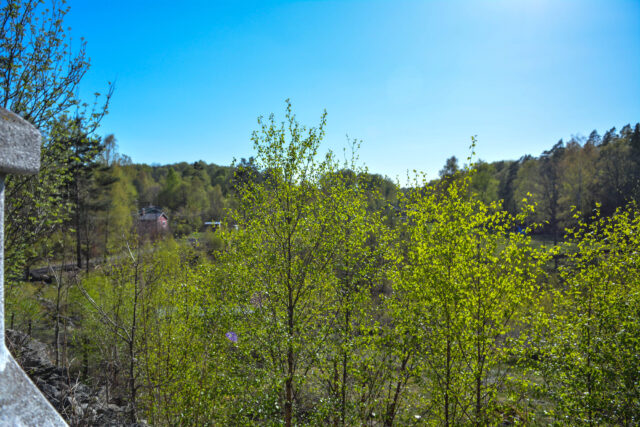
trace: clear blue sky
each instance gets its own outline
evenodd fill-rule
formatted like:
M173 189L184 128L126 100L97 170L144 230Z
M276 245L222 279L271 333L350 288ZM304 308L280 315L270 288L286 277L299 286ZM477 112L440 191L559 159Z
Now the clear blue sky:
M249 137L259 115L284 114L284 100L289 97L301 122L315 126L324 108L328 111L326 147L340 152L346 143L345 135L364 140L360 158L376 173L404 177L407 170L419 169L434 177L450 155L466 158L471 135L478 135L478 156L484 160L515 159L527 153L536 155L560 139L621 126L640 121L640 1L605 0L401 1L213 1L120 0L102 1L71 0L67 21L75 40L85 36L92 67L82 86L82 94L105 90L107 81L117 81L110 113L99 132L116 134L121 151L137 162L160 163L203 160L220 164L253 154Z

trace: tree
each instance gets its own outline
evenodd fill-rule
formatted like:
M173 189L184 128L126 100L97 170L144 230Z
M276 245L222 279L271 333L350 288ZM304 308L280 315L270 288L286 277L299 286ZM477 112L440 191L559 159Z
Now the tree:
M205 213L210 206L210 202L208 195L211 187L209 178L205 176L206 172L201 170L186 182L187 193L186 202L181 210L184 221L188 224L190 231L194 231L200 229L204 221L212 219L206 217Z
M151 367L145 367L141 360L147 354L150 336L146 335L155 323L159 322L159 311L165 309L157 297L160 284L180 276L179 250L170 242L165 246L148 247L142 248L137 244L131 246L129 242L137 242L132 234L131 239L123 244L121 258L88 275L82 283L78 283L75 291L84 297L82 315L90 332L85 332L97 348L104 354L101 361L106 362L108 369L97 374L105 379L107 395L117 389L126 398L131 422L137 422L142 405L140 403L141 389L145 383L150 384L147 376ZM118 383L122 383L122 387L115 387Z
M52 120L79 104L75 92L78 85L89 68L89 61L85 52L86 43L82 42L77 53L73 54L69 49L71 43L63 24L64 18L69 9L60 7L53 1L45 11L41 11L42 0L8 0L0 11L0 43L2 55L0 59L0 105L20 115L37 127L45 131L51 126ZM40 11L42 17L36 17Z
M606 131L601 140L601 146L606 146L610 143L615 139L617 138L617 135L616 128L614 127L607 131Z
M561 161L564 155L564 144L562 139L549 150L543 152L539 159L540 165L539 169L540 173L539 177L542 191L541 196L544 202L540 208L544 210L546 214L549 227L554 239L554 244L558 243L560 228L560 217L559 206L561 174Z
M331 192L321 187L321 178L334 170L334 163L330 156L318 160L318 149L323 138L326 114L322 116L319 127L308 129L298 123L291 110L291 105L287 100L286 120L279 125L272 114L268 120L259 119L260 130L254 132L252 137L257 154L256 164L264 173L264 181L247 180L239 181L240 209L234 220L240 226L237 235L237 255L242 264L237 267L239 279L256 294L258 308L254 315L255 331L250 338L261 352L267 354L263 362L270 389L277 394L277 407L281 408L281 419L287 427L302 421L298 403L309 371L322 342L319 332L328 315L325 301L331 280L331 262L337 248L334 232L336 200Z
M597 163L597 176L594 190L598 195L598 199L602 204L602 209L605 214L610 215L619 207L623 207L626 203L632 199L634 183L634 163L632 156L631 148L626 139L622 138L618 138L614 136L609 137L609 142L601 146Z
M90 136L85 130L82 121L79 117L71 121L64 116L60 120L60 124L64 128L63 133L59 137L65 139L64 144L69 146L69 152L67 165L70 176L70 182L68 187L70 202L72 207L74 228L76 236L76 260L78 268L82 267L82 247L83 239L86 245L85 256L86 267L88 268L90 255L88 247L90 243L90 225L89 199L95 171L100 166L96 161L103 149L99 138Z
M632 134L630 138L631 154L632 161L634 162L633 177L632 176L633 197L636 203L636 204L640 204L640 123L636 123Z
M138 208L159 204L158 197L161 190L161 186L154 178L152 173L153 169L147 165L136 165L132 167L134 170L134 176L133 183L135 186L138 196Z
M209 207L207 211L207 218L215 221L219 221L223 219L225 212L225 203L222 191L220 185L215 185L209 190L208 195L209 203Z
M376 189L370 188L370 177L356 165L355 151L350 162L346 162L343 170L329 174L322 179L322 186L325 192L333 192L336 204L333 208L335 239L336 246L332 266L334 278L331 283L326 302L329 312L323 331L326 336L326 343L321 351L317 361L321 387L323 405L317 408L317 421L342 426L365 422L380 406L383 386L387 380L387 376L378 374L386 367L383 362L386 356L382 330L379 321L383 316L383 307L376 297L393 263L392 251L393 235L385 225L383 195ZM371 205L380 208L373 212L369 209Z
M132 215L136 212L135 200L138 193L135 188L129 175L131 171L126 166L116 163L111 168L111 175L115 181L111 186L108 195L110 202L109 207L101 214L106 215L107 222L105 232L111 235L115 234L115 237L121 241L132 229L134 225L134 219ZM108 244L108 238L105 242ZM116 243L116 247L120 246Z
M636 207L632 205L626 209L618 209L612 217L602 217L599 210L586 220L576 214L577 227L568 232L568 238L564 245L567 261L560 271L562 287L550 291L551 309L534 320L538 334L529 347L537 354L529 359L536 375L541 375L544 380L542 388L555 405L554 416L559 423L634 425L638 423L640 411L640 321L638 317L640 306L640 222Z
M545 258L531 247L530 237L514 231L517 223L524 221L524 213L516 218L499 209L495 202L488 205L467 196L470 175L451 183L443 193L432 187L417 186L406 202L407 220L407 240L402 251L405 255L404 267L398 273L391 313L398 331L398 340L413 342L414 383L426 398L419 414L425 421L448 425L468 424L485 425L496 424L495 411L498 401L497 394L506 381L505 362L514 343L510 336L511 331L516 330L520 313L533 301L537 271Z
M172 210L176 210L185 203L185 197L184 184L181 176L174 168L170 168L168 172L162 188L158 196L158 200L162 207L166 207Z
M576 209L584 214L588 214L594 206L595 198L592 190L595 183L596 173L596 165L598 154L598 148L588 140L582 147L579 141L573 139L566 144L565 152L560 165L561 176L560 195L558 200L560 213L561 222L565 227L575 225L573 218L572 209Z
M0 106L12 110L39 128L43 136L41 171L37 176L8 176L6 182L7 214L7 263L12 269L27 264L32 254L30 249L36 241L50 235L68 214L67 206L60 204L62 190L68 183L68 151L55 138L56 124L63 115L68 115L73 109L83 124L86 135L92 135L106 111L112 92L110 87L102 105L97 105L98 97L92 107L81 102L76 95L78 85L89 68L83 41L76 53L70 51L71 40L65 30L64 21L68 8L59 7L57 2L46 2L39 0L7 0L0 9Z
M475 165L475 169L469 188L470 192L473 196L475 198L487 204L498 200L498 191L499 181L495 177L495 168L492 164L479 160Z
M499 173L500 179L498 190L498 198L502 200L503 208L513 215L514 215L518 212L517 201L515 197L516 187L516 183L520 166L526 161L526 157L522 157L519 161L507 162L505 166L502 169L500 175Z
M538 208L532 217L535 222L545 223L546 232L552 234L554 243L559 241L561 215L559 203L560 197L562 172L561 168L565 150L563 141L561 140L549 150L544 151L538 159L532 157L524 161L518 170L516 200L519 201L518 206L521 210L530 201L537 204ZM521 202L527 198L527 202Z
M443 168L439 172L439 176L442 178L450 178L454 176L459 170L458 160L455 156L451 156L451 157L447 159Z
M590 134L587 140L587 144L591 145L596 146L600 145L601 141L601 137L597 131L593 130Z
M126 236L131 229L133 224L132 213L136 211L134 201L137 193L129 176L133 171L128 169L131 160L126 156L118 153L117 141L114 135L110 134L105 137L102 142L102 150L98 160L98 165L91 184L89 204L90 219L86 223L88 228L86 232L87 242L91 241L97 247L99 241L105 262L110 249L110 245L113 235Z

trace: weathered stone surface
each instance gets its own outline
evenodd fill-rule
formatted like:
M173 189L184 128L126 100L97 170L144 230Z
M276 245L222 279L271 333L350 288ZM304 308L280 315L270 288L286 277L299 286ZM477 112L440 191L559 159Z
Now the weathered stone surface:
M1 107L0 108L0 174L34 174L38 172L40 165L40 153L41 137L39 132L35 127L19 116Z
M26 376L18 364L9 355L4 362L4 369L0 369L0 426L27 426L32 425L55 426L66 426L66 424L39 392Z

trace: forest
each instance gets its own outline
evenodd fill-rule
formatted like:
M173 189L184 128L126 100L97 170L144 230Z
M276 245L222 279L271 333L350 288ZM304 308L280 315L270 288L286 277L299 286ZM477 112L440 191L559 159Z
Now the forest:
M11 53L0 61L0 105L21 115L39 128L43 136L40 174L29 177L8 175L6 179L5 282L7 328L25 333L49 345L53 364L68 373L69 381L80 381L104 392L107 401L127 407L127 422L154 425L594 425L638 425L640 415L640 123L555 143L543 153L490 163L479 160L484 142L471 138L468 159L449 158L436 179L417 172L404 184L368 170L358 157L360 141L350 141L343 157L324 149L326 112L313 127L300 124L288 99L282 115L261 116L252 137L254 156L224 166L200 161L167 165L136 164L118 149L116 135L101 135L99 125L116 93L110 88L89 103L77 98L75 90L90 65L84 49L69 53L65 44L64 9L51 10L46 33L34 19L35 2L8 1L0 10L2 50ZM149 235L140 228L141 211L155 205L168 216L168 232ZM63 414L71 425L86 425L80 414Z

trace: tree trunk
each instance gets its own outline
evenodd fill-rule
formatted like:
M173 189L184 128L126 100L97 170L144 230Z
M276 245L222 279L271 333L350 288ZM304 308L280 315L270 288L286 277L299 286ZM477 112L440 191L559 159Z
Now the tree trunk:
M446 350L446 369L445 392L444 400L445 420L445 426L450 426L450 401L449 390L451 378L450 380L451 348L451 344L450 339L451 338L447 337Z
M60 313L60 304L61 282L61 278L56 277L57 287L56 305L55 316L54 339L55 366L58 367L59 365L59 335Z
M76 244L76 257L77 267L80 269L82 266L82 250L80 234L80 206L79 185L78 181L79 179L79 175L76 171L74 178L74 191L75 213L74 220L75 224ZM77 145L76 147L76 156L77 154Z
M346 385L348 378L348 355L345 349L343 352L342 366L342 370L341 397L341 425L344 426L346 425ZM348 308L345 313L345 339L349 339L350 329L350 311Z
M287 347L287 374L285 384L285 403L284 407L285 413L285 427L292 427L293 395L293 384L294 362L294 349L290 340ZM293 308L289 306L288 313L288 326L289 340L293 339ZM292 296L290 291L290 299L292 302Z
M131 412L131 422L137 423L136 402L135 368L135 339L137 324L136 325L137 315L137 309L139 289L139 279L138 275L139 261L139 247L138 249L138 259L133 262L135 262L134 273L135 274L134 281L134 295L131 330L128 344L129 350L129 381Z

